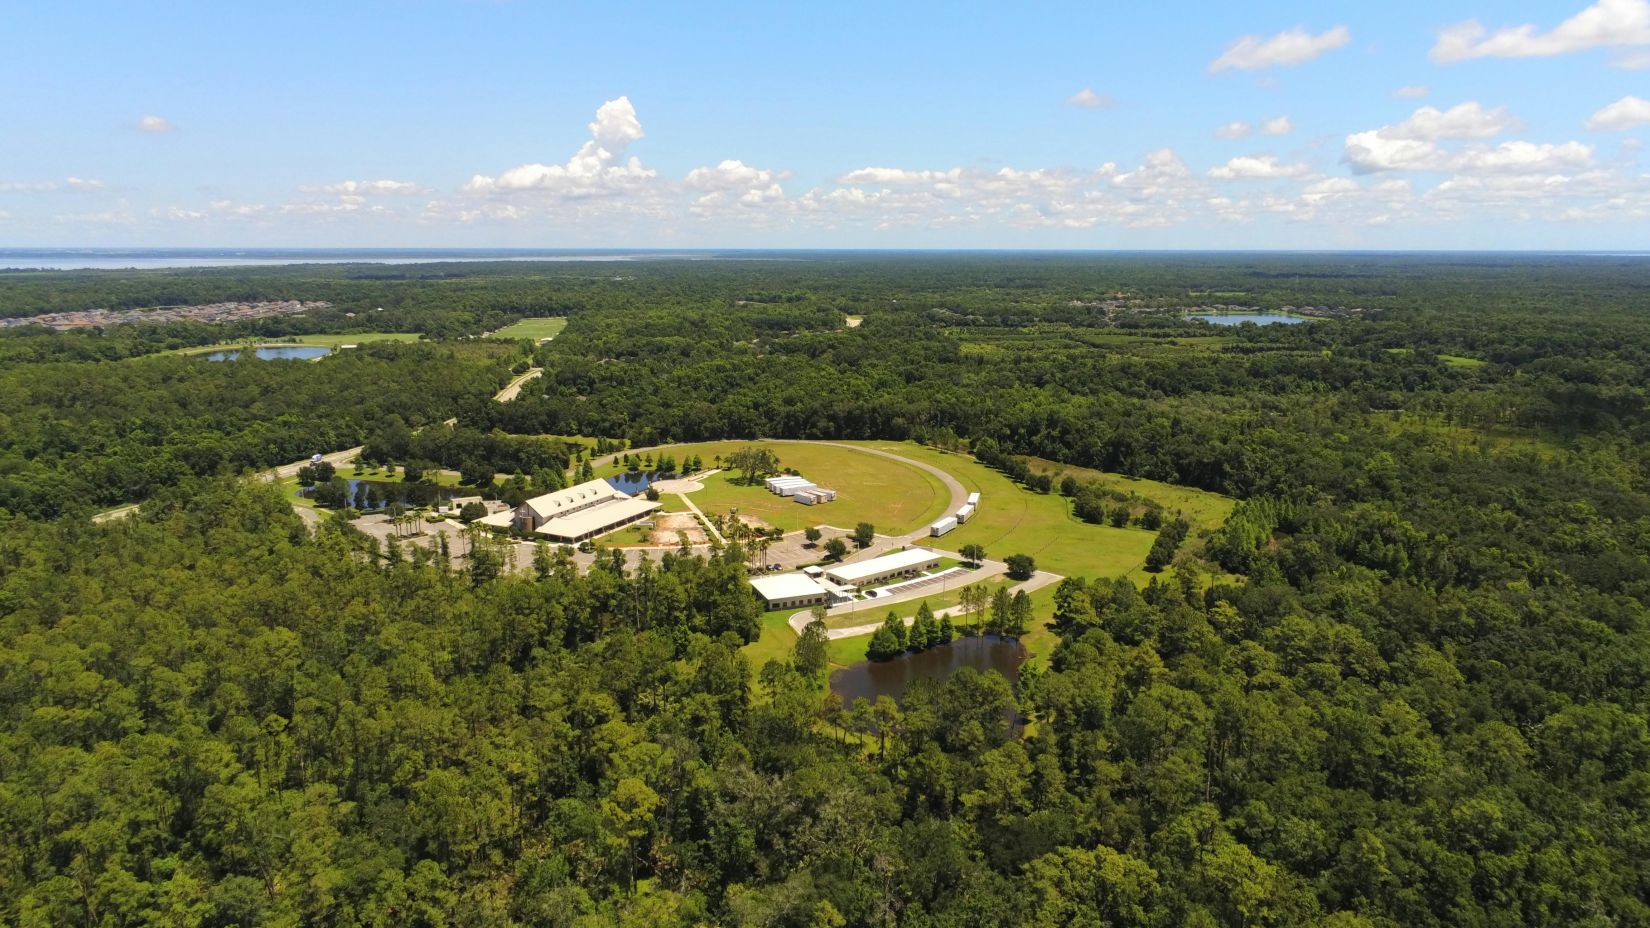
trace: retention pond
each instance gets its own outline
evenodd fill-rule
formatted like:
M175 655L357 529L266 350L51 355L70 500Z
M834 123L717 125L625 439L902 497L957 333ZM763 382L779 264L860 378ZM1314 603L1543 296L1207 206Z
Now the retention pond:
M943 681L961 668L968 667L980 671L997 671L1017 687L1020 668L1027 656L1025 648L1015 639L987 635L961 638L950 644L904 655L887 661L864 661L835 672L830 679L830 689L848 706L860 697L874 703L879 696L889 696L899 703L912 685L923 680Z

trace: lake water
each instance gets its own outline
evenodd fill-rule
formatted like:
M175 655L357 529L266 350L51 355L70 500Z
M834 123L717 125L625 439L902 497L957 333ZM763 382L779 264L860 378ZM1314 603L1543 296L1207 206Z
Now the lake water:
M626 472L606 479L615 488L632 496L644 492L649 485L659 480L675 478L676 474L660 472Z
M884 695L900 701L910 686L921 680L942 681L961 668L968 667L981 671L995 670L1017 686L1019 670L1026 658L1026 650L1017 640L988 635L961 638L948 645L929 649L881 662L863 661L831 674L830 690L850 706L859 697L871 702Z
M345 478L349 488L349 496L352 506L361 485L367 485L370 493L373 487L379 491L379 505L369 507L375 509L383 508L391 503L398 502L416 506L428 506L438 500L445 502L453 498L457 492L454 488L422 482L411 483L353 478ZM312 490L307 488L300 491L306 497L312 495Z
M277 346L256 348L254 354L261 360L308 360L322 357L330 353L330 348L319 346ZM207 361L221 361L238 360L241 355L241 350L224 350L205 355Z
M1215 325L1232 326L1247 322L1259 325L1282 324L1296 324L1309 321L1304 317L1268 312L1249 313L1239 312L1237 313L1206 313L1188 314L1185 318L1203 320Z

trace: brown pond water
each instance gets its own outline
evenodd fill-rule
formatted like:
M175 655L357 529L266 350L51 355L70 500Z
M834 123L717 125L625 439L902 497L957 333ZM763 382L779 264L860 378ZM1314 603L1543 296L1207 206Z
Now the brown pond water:
M1025 649L1017 640L995 636L962 637L950 644L880 662L862 661L831 674L829 683L831 691L842 698L844 705L850 705L859 697L873 703L880 696L887 695L900 702L910 685L920 680L942 681L960 668L970 667L980 671L995 670L1017 688L1019 669L1027 655Z

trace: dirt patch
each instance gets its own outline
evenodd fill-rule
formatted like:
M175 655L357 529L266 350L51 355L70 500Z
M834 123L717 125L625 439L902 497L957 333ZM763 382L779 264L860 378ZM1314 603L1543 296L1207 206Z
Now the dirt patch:
M679 494L695 492L703 489L705 485L697 479L689 478L673 478L671 479L657 480L650 486L661 494L670 493Z
M686 534L689 544L699 545L708 543L708 537L697 517L690 513L666 513L657 515L651 535L652 543L658 545L672 545L679 544L682 534Z
M770 523L758 517L745 514L741 514L737 517L744 525L752 529L763 531L773 528Z

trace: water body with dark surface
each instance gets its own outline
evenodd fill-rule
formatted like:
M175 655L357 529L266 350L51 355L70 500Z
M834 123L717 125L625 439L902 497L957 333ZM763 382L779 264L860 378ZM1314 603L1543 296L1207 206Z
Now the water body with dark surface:
M886 661L863 661L833 673L829 682L831 691L840 697L845 705L851 705L858 697L874 703L879 696L888 696L899 702L910 687L921 679L941 682L961 668L969 667L979 671L997 671L1017 688L1019 671L1027 656L1026 650L1018 640L988 635L961 638L948 645L911 653Z
M1305 317L1269 312L1250 313L1237 312L1239 313L1209 313L1187 314L1186 319L1200 319L1216 325L1231 326L1247 322L1259 325L1282 324L1296 324L1310 321Z
M331 348L318 346L280 346L275 347L259 347L254 350L256 357L262 360L309 360L325 356L331 352ZM209 361L227 361L240 360L241 350L227 350L210 353L204 357Z
M607 482L616 489L633 496L642 493L655 481L676 478L676 474L661 472L644 472L636 471L623 473L607 478Z
M352 504L360 487L364 485L377 490L376 498L369 497L369 510L385 509L391 502L422 506L430 505L439 500L444 504L454 498L458 492L455 488L422 482L387 481L358 478L345 478L348 489L348 496ZM314 488L304 488L299 491L305 498L314 496Z

